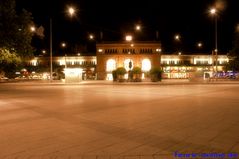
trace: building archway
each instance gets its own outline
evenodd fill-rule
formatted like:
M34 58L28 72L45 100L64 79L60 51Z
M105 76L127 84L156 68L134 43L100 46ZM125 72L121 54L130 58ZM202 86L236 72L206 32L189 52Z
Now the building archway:
M131 59L127 59L125 60L124 61L124 67L126 70L127 71L132 70L134 66L133 60Z
M107 60L106 65L106 70L107 72L111 72L116 69L116 61L112 59L108 59L110 60Z
M146 59L142 60L142 68L141 68L143 72L147 72L150 71L151 67L151 61L149 59Z
M113 80L113 78L112 71L115 70L116 70L116 61L113 59L109 59L108 61L107 59L106 66L106 71L107 73L106 80Z

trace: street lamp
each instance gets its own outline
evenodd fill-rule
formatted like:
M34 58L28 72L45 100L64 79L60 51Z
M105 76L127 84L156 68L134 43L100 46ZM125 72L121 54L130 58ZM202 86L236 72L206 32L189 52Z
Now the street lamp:
M66 43L64 42L62 43L61 44L62 48L65 48L66 47Z
M50 18L50 81L52 81L52 76L53 72L52 74L53 70L52 59L52 18Z
M212 52L214 56L215 54L216 58L215 57L216 61L216 65L215 63L216 67L216 74L217 76L217 71L218 71L217 67L218 63L217 65L218 51L218 39L217 35L218 37L217 32L217 13L218 15L217 11L218 12L216 8L211 8L210 10L210 14L214 17L215 21L215 48ZM212 55L213 60L212 63L214 63L214 58ZM214 66L213 68L213 73L214 71Z
M89 37L90 40L93 40L94 39L94 35L92 34L90 34Z
M135 28L138 32L139 31L141 30L141 26L140 25L136 25Z
M181 41L181 37L180 34L177 34L174 36L174 40L176 41L175 44L176 44L175 46L176 48L175 47L176 52L180 53L182 49L180 45Z
M52 59L53 58L52 55L52 47L53 49L52 42L52 18L50 18L50 81L52 81L53 68ZM74 16L76 11L73 7L69 7L67 11L67 12L72 18L73 14Z
M176 34L174 38L176 41L180 41L180 37L181 38L179 34Z
M203 44L200 42L198 42L197 45L198 48L202 48Z
M64 42L62 42L61 45L62 49L63 47L63 53L66 47L66 43ZM66 59L67 55L65 51L65 68L67 68Z
M33 26L31 26L30 29L31 32L35 32L36 30L37 29Z
M72 17L74 14L75 16L75 11L77 11L73 8L75 7L69 7L68 10L69 15Z

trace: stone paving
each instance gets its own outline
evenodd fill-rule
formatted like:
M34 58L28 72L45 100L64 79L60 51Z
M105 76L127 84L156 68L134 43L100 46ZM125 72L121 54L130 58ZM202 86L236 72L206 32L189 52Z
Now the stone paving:
M47 159L70 158L99 159L101 158L136 159L165 158L163 159L180 158L175 156L175 152L183 154L194 153L200 155L204 153L221 153L226 154L230 153L239 154L239 84L230 84L186 85L182 84L178 85L104 85L100 84L60 85L29 83L1 83L0 89L0 159L25 159L38 158ZM204 158L199 155L198 158Z

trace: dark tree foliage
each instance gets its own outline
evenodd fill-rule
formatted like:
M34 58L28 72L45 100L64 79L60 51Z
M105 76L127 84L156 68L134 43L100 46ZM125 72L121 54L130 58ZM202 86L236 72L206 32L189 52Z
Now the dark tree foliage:
M23 9L19 15L16 11L16 4L15 0L0 0L0 48L4 48L15 52L23 59L27 59L33 56L33 49L31 45L32 36L33 34L30 30L30 26L34 24L33 23L31 13Z
M239 71L239 25L238 25L235 32L235 36L233 44L233 48L232 49L229 53L228 55L229 59L229 63L225 66L225 68L228 72L228 70L233 71Z
M18 67L20 66L21 60L14 52L10 52L9 50L0 48L0 76L5 76L10 78L14 78L15 72L16 72Z

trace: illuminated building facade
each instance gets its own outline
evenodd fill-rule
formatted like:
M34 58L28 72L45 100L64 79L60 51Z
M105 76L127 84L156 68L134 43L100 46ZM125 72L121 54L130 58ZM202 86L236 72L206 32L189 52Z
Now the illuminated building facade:
M53 57L53 66L61 66L69 68L81 68L83 71L83 79L90 79L109 80L113 79L112 75L112 71L120 67L124 67L128 71L133 69L133 67L140 67L142 71L142 79L146 78L145 73L149 72L150 69L154 67L161 67L163 71L163 78L190 78L191 73L199 71L206 73L209 72L210 75L217 70L219 72L223 72L223 67L227 64L229 60L227 55L218 55L217 60L217 67L216 69L215 56L202 54L186 54L188 55L163 54L161 51L161 44L158 42L154 42L134 43L127 42L123 43L101 43L96 45L96 56L69 56ZM42 64L49 65L49 57L36 57L30 61L30 65L37 66ZM125 78L128 78L126 73Z
M124 43L105 43L97 44L96 46L97 68L96 66L97 75L97 79L102 80L113 80L112 71L118 68L119 67L123 67L128 71L133 69L133 67L139 67L141 68L143 72L142 77L144 77L144 72L148 72L152 67L160 67L161 47L161 43L157 42L153 42L135 43L126 42ZM125 75L126 77L124 78L127 78L127 74Z
M55 56L57 57L53 57L53 69L55 70L56 67L69 68L75 69L78 68L82 69L83 73L83 79L95 79L96 75L96 66L97 62L96 60L96 56ZM42 57L36 57L28 62L32 66L40 66L49 67L50 63L50 58L48 57L44 57L40 56Z
M164 74L163 73L163 78L188 78L190 77L190 73L198 71L207 72L211 72L216 71L215 61L216 61L214 57L211 55L206 55L200 54L202 55L162 55L161 58L161 66L163 70ZM217 69L218 73L223 71L223 67L227 64L229 60L227 56L228 55L218 55L217 65Z

